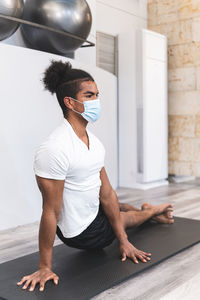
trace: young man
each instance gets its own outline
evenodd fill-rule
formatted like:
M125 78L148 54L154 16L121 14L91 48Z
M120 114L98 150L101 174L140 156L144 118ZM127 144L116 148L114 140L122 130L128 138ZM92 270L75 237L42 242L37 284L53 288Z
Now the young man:
M110 183L104 167L105 150L103 145L93 133L86 129L88 122L94 122L101 116L101 104L98 98L99 92L96 84L91 75L82 70L72 68L70 63L52 61L45 73L43 81L46 87L51 93L55 92L64 116L62 124L55 129L39 147L35 156L34 167L37 183L43 197L43 210L40 223L39 236L39 249L40 255L39 270L22 278L18 285L25 283L22 289L26 289L30 285L30 291L34 290L36 284L40 283L40 291L44 290L45 282L52 279L57 285L59 278L52 270L52 253L55 234L68 246L83 249L94 249L107 247L116 237L119 242L119 248L124 262L128 257L138 264L138 259L144 263L150 260L151 254L135 248L127 239L126 228L139 225L150 219L163 223L174 223L171 213L172 209L172 204L163 204L156 206L146 203L142 205L141 210L127 204L118 203L117 196Z

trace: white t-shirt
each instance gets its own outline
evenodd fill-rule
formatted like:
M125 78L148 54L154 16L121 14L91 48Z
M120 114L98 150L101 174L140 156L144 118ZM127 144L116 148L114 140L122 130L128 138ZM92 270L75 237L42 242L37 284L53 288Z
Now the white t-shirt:
M64 236L68 238L76 236L86 229L95 218L98 212L99 204L99 193L101 184L100 175L100 171L104 165L105 153L105 149L103 145L97 137L93 133L86 129L89 139L89 150L85 143L78 137L68 120L64 118L63 123L56 127L46 139L42 143L36 151L34 159L34 170L35 174L41 177L55 179L60 179L65 180L63 195L63 203L60 217L58 224Z

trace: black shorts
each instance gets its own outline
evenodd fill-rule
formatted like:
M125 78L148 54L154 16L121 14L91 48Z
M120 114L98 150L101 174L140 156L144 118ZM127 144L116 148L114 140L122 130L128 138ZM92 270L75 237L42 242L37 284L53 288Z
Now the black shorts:
M60 240L68 246L80 249L87 249L85 250L94 249L101 249L111 244L115 238L116 237L114 232L108 219L104 212L102 207L101 204L100 204L98 213L96 217L90 225L81 233L77 236L70 238L68 238L64 237L58 225L57 224L57 229L56 233Z

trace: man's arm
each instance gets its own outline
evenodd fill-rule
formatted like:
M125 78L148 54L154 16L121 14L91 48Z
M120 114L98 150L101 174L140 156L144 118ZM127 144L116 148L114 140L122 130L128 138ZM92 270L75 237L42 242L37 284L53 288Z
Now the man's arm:
M101 184L102 182L100 189L100 201L106 214L109 219L109 220L119 242L123 243L123 242L127 241L127 235L124 229L122 222L121 223L120 213L118 201L116 193L112 187L110 183L104 167L101 170L100 174Z
M39 270L33 274L23 277L19 284L21 284L26 281L25 285L22 287L25 289L31 284L30 290L33 291L35 286L39 281L40 284L40 291L44 289L45 282L53 278L55 284L57 284L59 279L57 275L51 271L52 265L52 258L53 246L55 238L57 223L59 219L62 206L63 194L64 184L65 180L60 180L48 179L36 176L37 183L42 195L43 201L43 210L40 223L39 234L39 253L40 257L39 266Z
M131 258L135 263L138 263L137 257L138 258L143 262L145 262L151 259L147 256L152 254L148 253L147 253L137 249L128 241L128 238L123 225L119 207L118 200L116 193L113 189L110 183L104 167L103 167L100 172L101 185L100 192L100 201L106 214L119 242L120 251L122 255L122 261L125 261L127 257Z
M57 223L59 219L62 206L64 184L65 180L59 180L49 179L43 178L36 176L37 183L40 190L42 194L43 202L43 210L40 223L39 234L39 246L40 258L39 267L46 267L51 269L52 265L52 253L56 232Z

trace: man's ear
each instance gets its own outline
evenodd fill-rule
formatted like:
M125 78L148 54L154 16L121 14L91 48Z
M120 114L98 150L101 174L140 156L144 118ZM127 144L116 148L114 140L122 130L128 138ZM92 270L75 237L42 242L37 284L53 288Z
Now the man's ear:
M72 108L71 102L71 98L69 97L64 97L64 99L63 99L66 106L66 107L71 108Z

